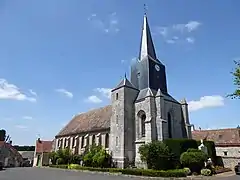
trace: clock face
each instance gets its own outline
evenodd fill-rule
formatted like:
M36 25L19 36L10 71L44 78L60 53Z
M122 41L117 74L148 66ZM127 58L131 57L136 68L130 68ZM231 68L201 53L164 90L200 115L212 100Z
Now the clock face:
M157 72L158 70L159 72L160 68L156 63L155 68Z

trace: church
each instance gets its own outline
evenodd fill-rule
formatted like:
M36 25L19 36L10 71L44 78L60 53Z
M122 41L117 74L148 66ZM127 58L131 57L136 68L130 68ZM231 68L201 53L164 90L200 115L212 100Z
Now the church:
M107 106L74 116L70 122L55 136L54 145L55 150L62 148L68 148L72 149L73 153L79 154L83 153L86 148L94 144L103 146L112 156L114 163L120 168L124 168L130 165L134 165L138 167L144 166L140 159L140 155L138 150L141 145L156 140L161 141L168 138L192 138L188 112L188 106L185 99L179 102L172 97L168 92L165 68L161 61L157 58L146 13L143 19L139 56L138 60L131 65L131 76L129 79L125 76L119 84L111 90L111 104Z

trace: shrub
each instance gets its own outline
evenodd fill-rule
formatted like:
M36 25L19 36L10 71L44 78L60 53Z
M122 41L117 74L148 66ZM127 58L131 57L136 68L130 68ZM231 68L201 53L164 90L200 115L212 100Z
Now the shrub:
M58 158L56 161L57 166L58 165L60 165L64 164L64 160L62 158Z
M71 164L80 164L80 162L82 159L83 158L82 155L79 155L75 154L77 155L72 155L72 157L70 161Z
M212 174L210 169L202 169L201 171L201 175L206 176L211 176Z
M190 148L196 149L198 148L197 141L192 139L167 139L163 141L169 148L170 151L179 159L181 154L184 152L185 152Z
M190 149L188 151L181 154L180 160L183 166L186 167L190 168L191 172L201 173L200 172L203 167L204 167L204 163L207 159L207 157L205 153L200 150L196 150Z
M98 167L105 168L110 167L110 162L109 164L110 155L105 151L107 150L101 149L100 151L96 153L93 157L93 163L94 167Z
M191 172L190 168L187 167L183 168L183 169L186 174L186 175L190 175L191 173Z
M156 141L140 146L139 151L141 159L144 162L146 162L149 169L161 170L165 170L173 168L172 167L171 154L167 146L163 143L159 141Z
M105 151L102 147L93 145L94 146L90 147L89 152L88 152L84 155L83 160L84 166L93 167L99 167L103 168L110 167L111 163L110 161L111 159L110 155Z
M53 151L53 152L50 153L49 156L50 159L52 164L55 165L57 164L58 154L57 153Z
M71 169L83 170L94 171L106 172L113 173L120 173L130 175L142 176L157 177L186 177L186 174L184 170L183 169L171 170L165 171L161 170L143 169L126 169L108 168L100 168L88 167L77 165L70 165ZM66 169L69 167L66 165L52 165L49 167L62 168Z
M69 164L68 167L68 169L77 169L79 165L80 164Z

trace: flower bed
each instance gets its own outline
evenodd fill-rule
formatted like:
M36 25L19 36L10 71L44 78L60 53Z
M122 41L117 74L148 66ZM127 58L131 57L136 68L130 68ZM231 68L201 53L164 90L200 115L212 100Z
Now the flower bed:
M98 168L88 167L77 165L51 165L48 167L67 169L84 170L93 171L104 172L115 173L119 173L129 175L143 176L158 177L185 177L187 176L185 171L182 169L169 170L165 171L161 170L141 169L127 169L109 168Z
M225 168L220 166L216 166L214 170L215 170L215 174L217 174L233 171L229 168Z

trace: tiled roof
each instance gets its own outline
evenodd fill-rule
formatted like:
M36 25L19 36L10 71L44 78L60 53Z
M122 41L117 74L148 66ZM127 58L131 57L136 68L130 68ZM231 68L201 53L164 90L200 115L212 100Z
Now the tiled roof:
M8 149L10 149L8 150L16 156L20 158L22 158L21 154L9 143L7 143L4 141L0 141L0 147L4 147Z
M207 130L198 130L192 131L192 135L193 139L199 140L202 139L207 138L205 139L214 141L217 146L232 145L240 145L240 128L228 128L230 129L225 129Z
M52 143L54 142L50 141L46 141L38 140L36 142L36 151L37 153L50 152L52 151Z
M67 136L67 135L80 133L92 131L97 130L106 129L110 127L110 121L112 113L112 110L111 105L110 105L97 109L92 110L85 113L80 114L76 116L61 130L57 136Z

